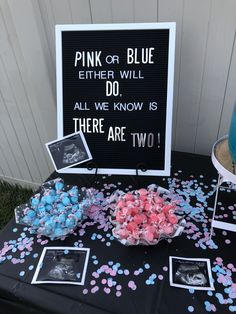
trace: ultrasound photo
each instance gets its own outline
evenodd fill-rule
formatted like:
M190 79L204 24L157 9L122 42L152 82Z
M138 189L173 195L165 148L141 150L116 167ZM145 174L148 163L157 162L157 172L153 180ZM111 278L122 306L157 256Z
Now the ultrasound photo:
M81 249L82 248L56 247L48 247L44 249L42 254L32 281L32 284L46 283L63 284L70 284L83 285L84 283L87 268L89 253L89 249L85 248Z
M196 258L185 258L170 256L169 263L170 261L170 285L172 286L189 289L192 288L196 290L214 290L210 263L210 259Z
M61 139L47 143L46 144L47 149L54 165L55 169L58 171L71 167L92 159L92 157L85 139L82 132L78 132L67 136Z

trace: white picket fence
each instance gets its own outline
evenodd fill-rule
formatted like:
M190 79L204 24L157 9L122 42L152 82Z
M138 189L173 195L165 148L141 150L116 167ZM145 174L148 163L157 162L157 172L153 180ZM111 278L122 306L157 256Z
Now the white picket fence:
M177 22L177 30L175 68L175 80L173 130L173 139L172 148L176 150L209 155L213 144L222 135L227 134L233 105L236 99L236 49L235 40L236 18L236 0L231 0L0 0L0 178L12 182L33 186L42 183L53 170L51 162L44 147L44 143L56 138L55 40L54 29L56 24L144 22Z

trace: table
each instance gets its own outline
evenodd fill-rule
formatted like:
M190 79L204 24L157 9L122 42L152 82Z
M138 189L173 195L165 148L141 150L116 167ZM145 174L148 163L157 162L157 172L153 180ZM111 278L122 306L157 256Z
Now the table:
M69 237L64 241L56 241L45 243L45 238L39 239L35 236L31 237L24 226L16 225L13 220L0 232L0 249L5 246L0 255L0 313L62 313L103 314L108 313L174 314L215 312L222 314L236 311L236 238L235 233L215 229L212 242L208 242L214 201L214 192L217 182L217 173L213 166L209 157L184 153L173 152L171 177L162 178L150 177L110 176L99 176L95 187L111 193L109 182L123 189L128 188L144 187L151 183L157 183L162 186L176 191L183 199L180 205L187 224L183 234L170 242L162 241L157 245L152 247L126 247L115 241L110 239L111 230L105 231L98 229L99 225L94 225L87 227L83 235L74 235ZM30 285L38 261L44 246L72 246L80 244L91 249L86 279L84 286L57 285ZM169 286L168 261L170 255L183 257L210 258L215 282L215 291L194 291ZM218 200L218 206L216 215L218 219L236 221L236 204L234 192L225 189ZM102 279L107 279L112 276L102 272L97 279L97 270L103 265L111 266L119 262L121 272L112 278L114 285L109 291L107 285L102 283ZM62 175L67 184L88 185L93 177L82 175ZM14 239L20 242L25 239L29 241L27 250L26 244L21 247L22 251L16 250L5 252ZM152 273L157 275L153 285L148 285L147 280ZM121 286L121 296L116 295L118 285ZM94 286L100 288L95 293L91 293ZM25 257L19 258L22 252L28 253ZM22 263L13 264L18 257ZM131 289L128 285L130 281L134 282ZM51 178L59 176L55 172Z

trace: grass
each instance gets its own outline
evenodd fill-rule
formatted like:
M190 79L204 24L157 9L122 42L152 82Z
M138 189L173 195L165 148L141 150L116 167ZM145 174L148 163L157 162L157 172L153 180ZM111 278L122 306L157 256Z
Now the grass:
M14 208L21 204L25 203L28 199L32 196L33 192L31 189L27 189L17 185L12 185L8 183L1 181L0 182L0 229L2 229L14 215Z

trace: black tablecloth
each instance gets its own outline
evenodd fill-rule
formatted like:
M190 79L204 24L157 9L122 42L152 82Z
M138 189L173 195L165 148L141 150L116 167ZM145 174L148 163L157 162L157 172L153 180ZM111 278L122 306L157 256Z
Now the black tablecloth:
M42 250L45 245L37 242L37 237L33 236L32 250L23 259L22 263L13 264L12 260L20 257L20 250L0 253L6 258L0 264L0 313L90 313L94 314L117 313L164 314L205 313L211 311L223 314L236 310L236 281L236 240L235 233L215 229L214 244L209 244L206 239L210 228L210 221L215 198L214 189L217 178L217 173L211 163L210 158L197 155L174 152L172 156L172 165L171 178L153 177L109 176L99 175L95 187L109 194L115 189L109 186L110 182L122 190L144 187L152 183L156 183L164 187L173 189L182 196L185 202L182 206L188 223L183 234L173 239L170 243L164 240L155 246L126 247L114 240L110 241L111 230L104 232L97 224L87 227L84 235L72 235L63 241L49 241L45 246L72 246L80 244L91 249L87 273L84 286L60 285L31 285L31 281ZM215 291L194 291L169 286L169 255L184 257L210 258L213 272ZM230 220L236 218L235 191L225 190L220 192L217 213L218 219ZM29 239L31 235L22 226L18 225L13 220L0 232L0 248L9 244L11 240L18 239L23 231ZM102 283L102 279L108 279L111 275L102 273L99 278L95 278L94 274L101 265L111 265L120 262L120 269L125 270L125 274L118 274L112 278L115 283L109 292L107 284ZM94 177L86 175L60 175L67 184L75 184L79 186L89 186ZM152 285L146 283L151 274L158 276ZM116 285L121 285L121 296L116 296ZM98 291L92 292L94 285L98 286ZM55 172L50 178L59 177ZM134 282L131 289L129 285L130 280ZM96 255L97 264L93 263ZM144 268L149 263L150 268ZM92 240L94 233L96 240Z

